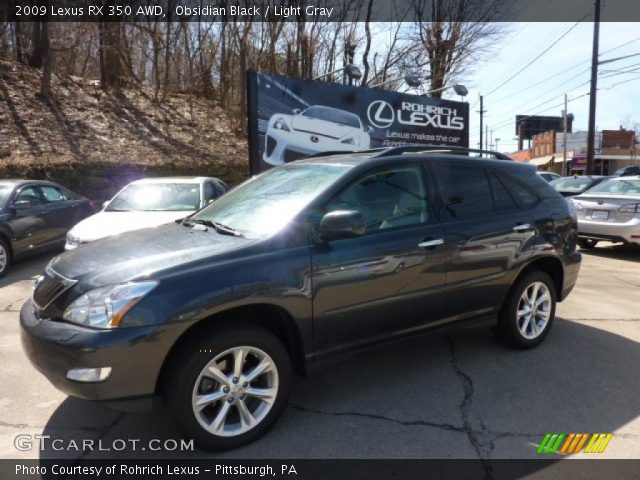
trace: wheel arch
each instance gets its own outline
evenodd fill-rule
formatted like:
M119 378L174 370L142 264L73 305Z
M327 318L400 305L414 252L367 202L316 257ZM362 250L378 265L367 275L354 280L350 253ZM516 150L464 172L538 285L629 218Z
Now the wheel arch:
M539 270L545 272L551 278L554 283L555 290L557 301L562 301L562 293L564 281L564 268L561 260L555 257L549 256L545 256L534 259L525 264L514 278L508 293L504 301L506 301L517 284L520 278L534 270Z
M263 328L271 333L281 341L289 354L294 372L302 375L306 375L305 348L299 330L291 314L281 307L273 304L252 304L232 308L218 312L195 323L184 332L174 343L164 360L157 379L155 391L159 394L162 390L163 383L173 362L191 341L209 333L211 329L226 324L233 328L234 323L240 322L244 325L253 325Z

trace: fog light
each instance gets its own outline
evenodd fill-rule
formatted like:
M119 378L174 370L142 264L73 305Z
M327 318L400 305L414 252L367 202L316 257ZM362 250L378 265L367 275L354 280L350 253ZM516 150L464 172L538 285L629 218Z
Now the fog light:
M109 376L112 369L111 367L102 367L98 368L75 368L68 371L66 375L67 379L73 380L78 382L91 383L104 382Z

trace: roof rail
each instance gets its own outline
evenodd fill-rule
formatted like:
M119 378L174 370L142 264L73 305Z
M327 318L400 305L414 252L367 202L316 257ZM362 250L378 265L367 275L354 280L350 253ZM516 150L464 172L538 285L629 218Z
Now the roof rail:
M300 159L310 159L320 157L335 155L361 154L366 153L384 152L384 151L388 150L388 147L382 147L378 148L374 148L365 150L344 150L324 151L311 154L305 156Z
M458 154L463 153L472 153L487 154L499 160L503 160L514 161L511 157L498 152L487 150L463 147L451 146L432 146L408 145L407 146L391 147L384 150L375 157L385 157L405 154L406 153L420 153L424 152L439 153L454 153Z

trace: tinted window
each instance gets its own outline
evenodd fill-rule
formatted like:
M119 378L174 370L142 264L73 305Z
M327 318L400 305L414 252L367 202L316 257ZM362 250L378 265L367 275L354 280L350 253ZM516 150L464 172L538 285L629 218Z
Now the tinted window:
M21 190L16 199L16 201L23 201L25 200L30 201L31 205L40 205L42 202L39 191L34 185L30 187L26 187Z
M51 186L44 186L44 185L40 187L44 197L49 202L56 202L69 200L69 198L59 189L55 187Z
M321 106L312 106L301 113L301 115L314 118L357 128L360 128L360 124L359 117L351 113L345 111Z
M640 180L632 179L610 179L612 180L607 180L597 185L588 191L589 194L596 193L622 195L636 196L640 195Z
M205 183L204 188L204 198L205 202L207 202L216 198L217 198L218 194L212 182L209 181Z
M416 166L400 166L395 168L391 168L366 175L348 187L335 197L327 206L326 211L347 210L355 210L362 213L367 232L428 222L430 218L427 199L427 192L423 182L420 168Z
M526 209L532 208L534 206L539 202L539 197L533 192L511 177L501 172L496 172L496 174L500 180L505 186L511 194L520 207Z
M457 219L463 219L490 215L494 214L493 199L488 177L483 168L470 166L451 164L440 164L436 166L444 198L446 212L451 216Z
M499 213L509 212L519 210L519 208L512 196L504 185L499 179L494 172L490 172L489 177L496 211Z

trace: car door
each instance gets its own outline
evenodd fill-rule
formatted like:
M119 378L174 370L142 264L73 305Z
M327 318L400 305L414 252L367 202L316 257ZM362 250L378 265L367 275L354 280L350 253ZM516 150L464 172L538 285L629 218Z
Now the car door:
M532 254L535 235L532 216L526 208L521 208L515 195L530 196L530 200L538 197L517 182L492 169L451 161L442 161L433 167L437 173L442 200L441 216L446 235L447 290L446 301L446 317L452 320L490 314L499 307L511 283L511 272L514 266ZM504 184L511 180L510 189Z
M25 209L18 209L12 206L10 210L12 215L7 222L12 238L13 251L15 256L19 257L39 249L43 246L47 225L43 208L43 200L42 195L37 185L33 184L27 184L21 186L15 193L12 202L13 206L16 202L28 202L32 207Z
M45 184L41 184L40 187L44 200L43 208L47 226L44 242L49 246L64 243L67 232L81 219L83 215L81 211L81 202L75 199L68 193L54 185Z
M443 229L433 213L431 191L427 186L422 168L418 163L399 164L366 173L351 183L319 210L318 217L327 212L339 210L357 210L363 215L367 233L357 238L336 240L311 246L313 290L314 329L318 357L374 343L419 330L441 318L444 307L443 291L445 278L444 268Z

